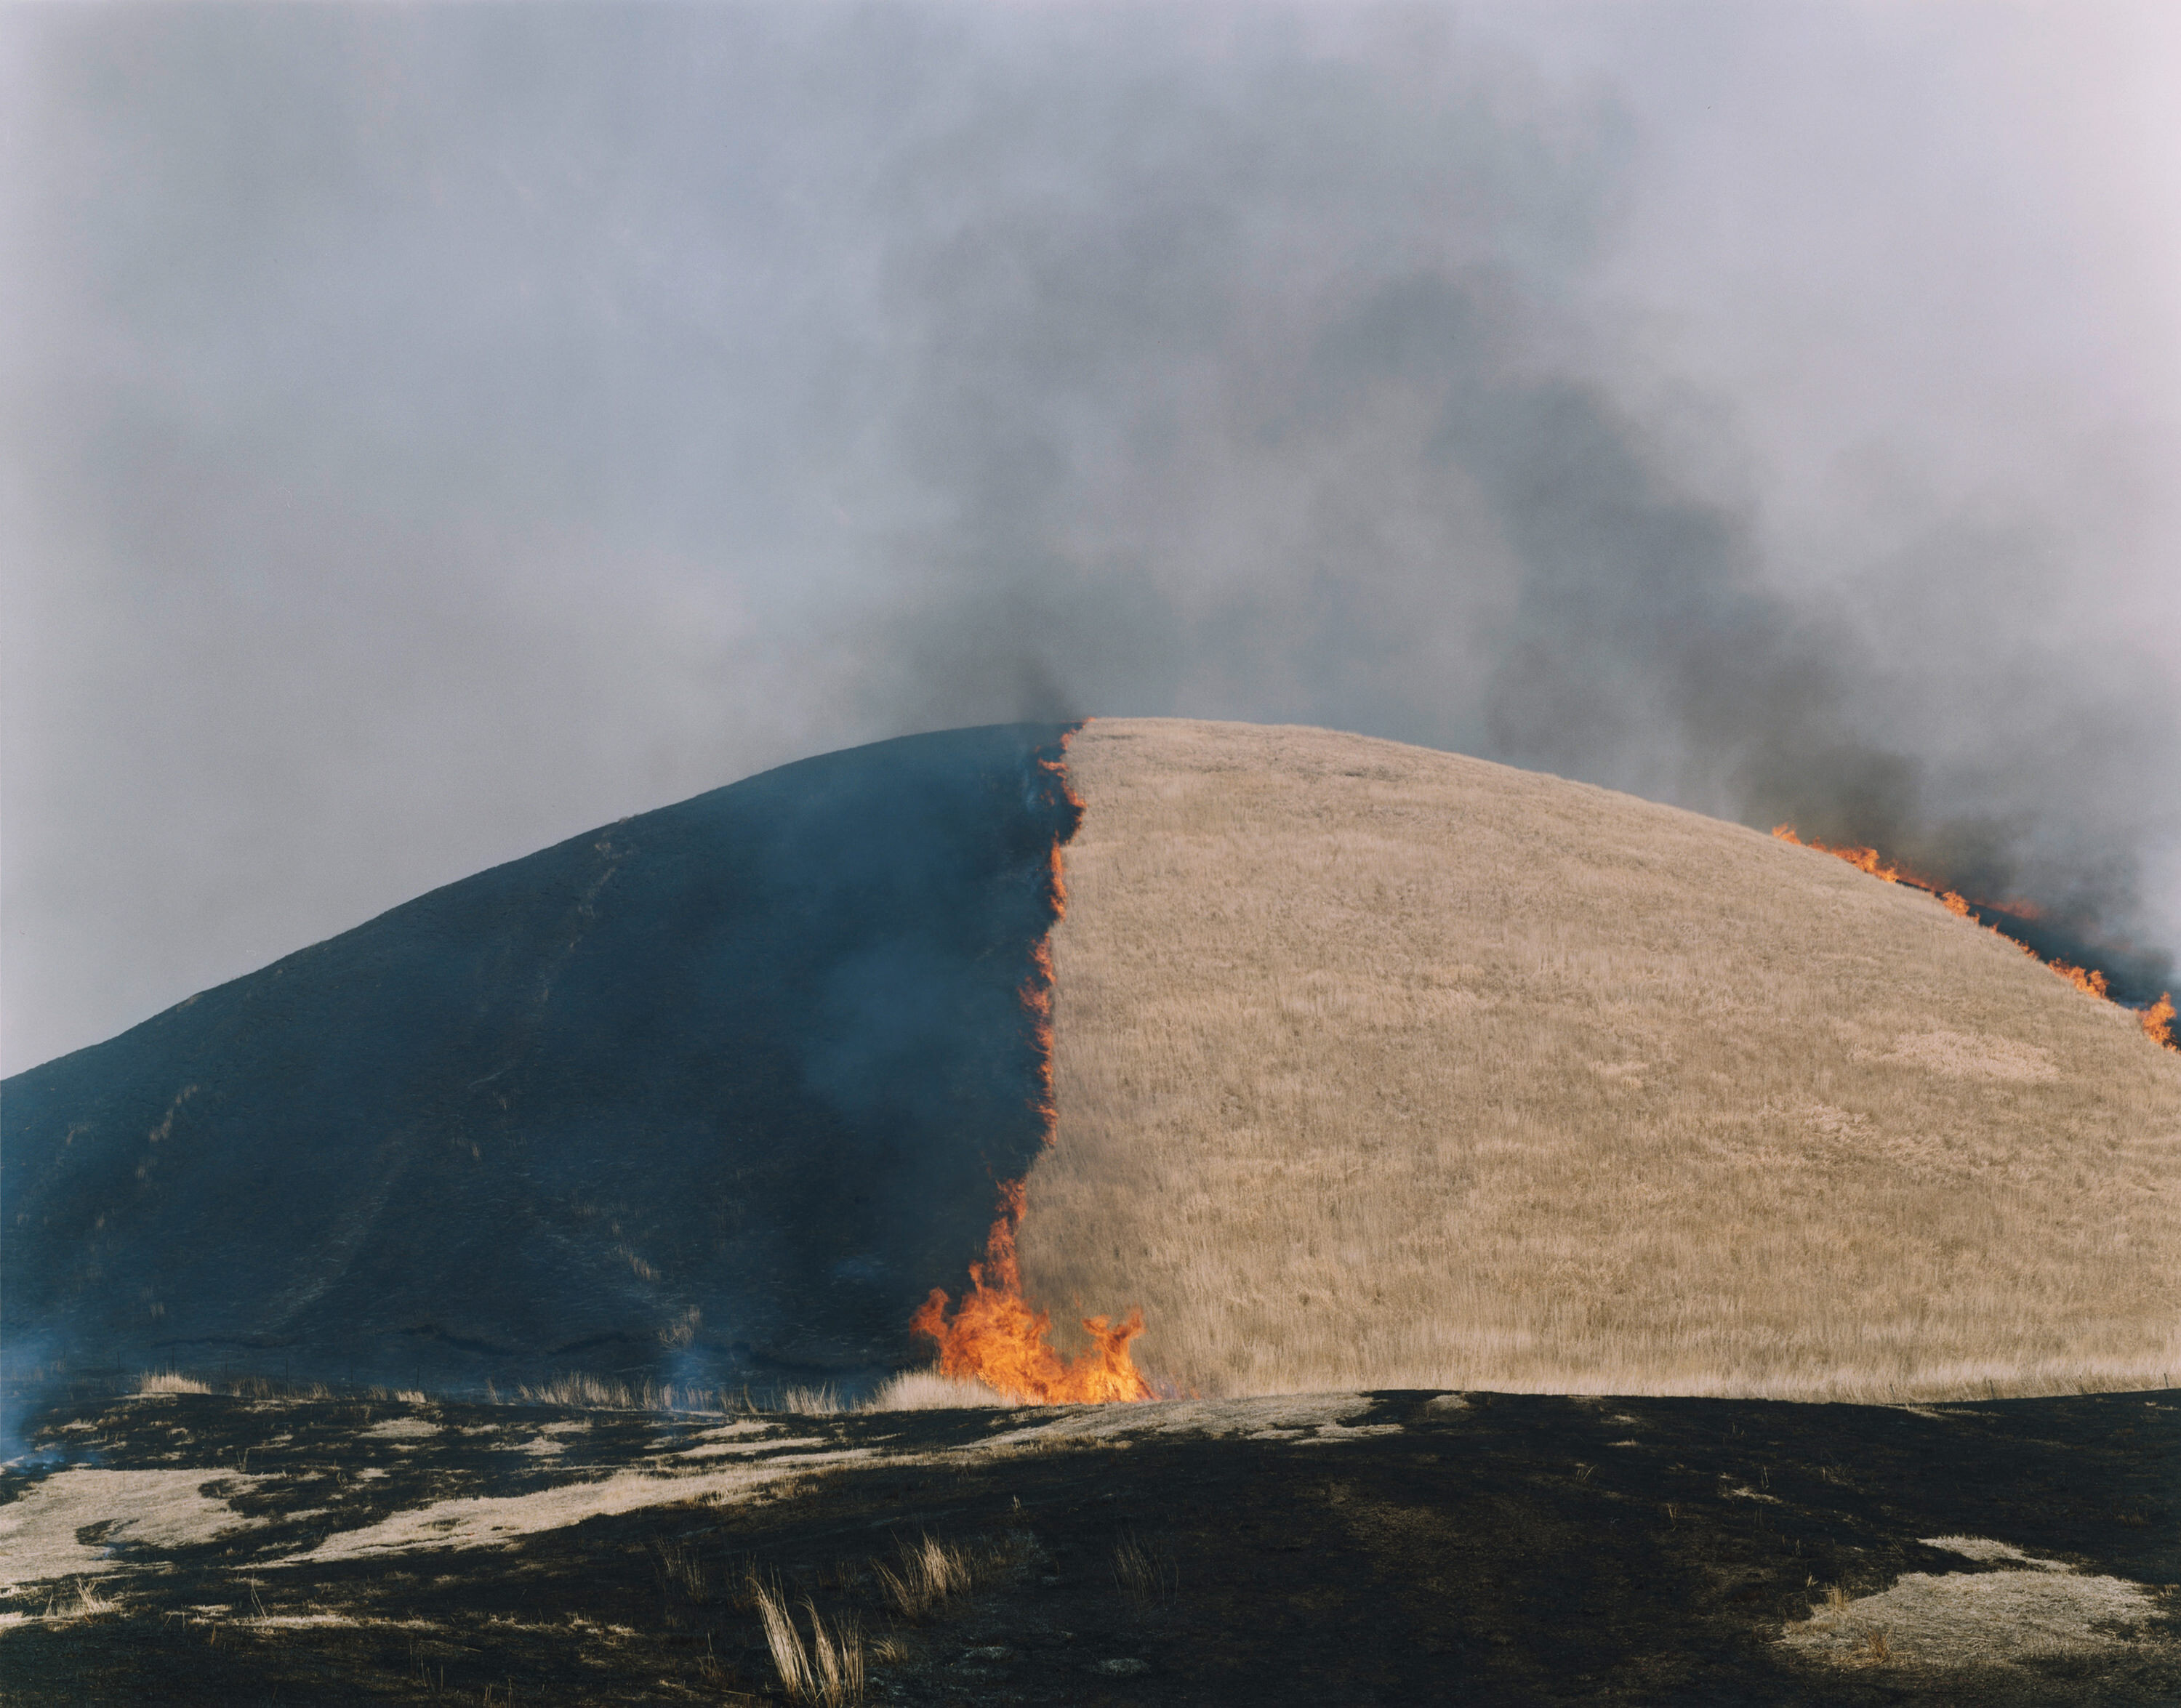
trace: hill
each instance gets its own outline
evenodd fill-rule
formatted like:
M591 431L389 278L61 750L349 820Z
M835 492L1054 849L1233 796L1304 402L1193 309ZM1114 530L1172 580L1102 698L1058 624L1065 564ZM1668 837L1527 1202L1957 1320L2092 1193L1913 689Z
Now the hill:
M447 887L1 1086L0 1337L19 1386L153 1366L468 1391L574 1373L689 1386L853 1380L910 1361L909 1316L930 1287L958 1284L990 1220L994 1176L1018 1176L1042 1140L1043 1042L1019 998L1052 915L1051 851L1075 814L1041 759L1057 752L1057 728L1016 725L910 738L805 761L588 834Z
M472 1393L573 1375L684 1389L870 1383L930 1354L914 1326L938 1325L951 1361L1019 1397L1129 1397L1154 1391L1217 1396L1387 1388L1918 1399L2167 1385L2181 1368L2181 1056L2152 1046L2131 1012L2084 993L1938 899L1743 828L1565 780L1351 735L1189 721L1106 719L922 736L801 762L478 874L0 1087L0 1339L27 1386L153 1368ZM1129 1309L1070 1372L1032 1342L1043 1308L1074 1353L1077 1316ZM932 1292L976 1277L975 1309L947 1319Z
M1055 929L1057 1142L1031 1171L1019 1248L1032 1300L1143 1307L1142 1364L1206 1396L1398 1386L1637 1394L1920 1397L2169 1385L2181 1369L2181 1057L2150 1044L2133 1013L2088 994L1935 898L1746 829L1603 790L1460 757L1325 730L1165 720L1096 719L1072 739L1068 771L1085 816L1065 856L1068 912Z

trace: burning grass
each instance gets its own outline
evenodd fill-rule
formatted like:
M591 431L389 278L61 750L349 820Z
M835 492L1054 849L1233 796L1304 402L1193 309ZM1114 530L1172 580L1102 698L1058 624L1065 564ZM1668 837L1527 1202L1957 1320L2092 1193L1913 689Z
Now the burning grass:
M1001 1214L991 1230L986 1259L972 1266L972 1287L950 1317L946 1292L936 1288L911 1320L912 1331L936 1343L939 1374L958 1381L975 1381L1010 1398L1027 1403L1096 1403L1151 1399L1154 1391L1133 1363L1129 1343L1144 1330L1143 1314L1136 1311L1117 1325L1101 1316L1081 1320L1091 1347L1072 1361L1063 1358L1050 1345L1051 1314L1031 1308L1024 1298L1015 1241L1023 1211L1024 1182L1004 1185Z
M1788 844L1833 856L1885 882L1903 884L1935 895L1949 912L1960 918L1975 920L1979 912L1996 912L2035 920L2039 910L2028 903L1974 901L1933 881L1914 874L1867 846L1834 846L1818 840L1799 838L1791 824L1774 826L1771 835ZM2027 945L2011 938L2006 939L2083 994L2101 1000L2112 1000L2106 974L2099 969L2079 967L2060 958L2046 959ZM2142 1028L2153 1043L2179 1050L2169 1027L2175 1011L2168 992L2139 1016ZM2002 937L2007 935L1994 927L1985 927Z
M1024 1211L1025 1182L1002 1182L999 1210L988 1237L986 1256L971 1267L971 1287L950 1317L947 1292L936 1287L911 1320L911 1331L934 1342L941 1376L983 1386L1013 1401L1029 1403L1104 1403L1152 1398L1155 1391L1134 1365L1129 1343L1144 1330L1140 1310L1116 1324L1102 1314L1079 1320L1090 1347L1072 1361L1063 1358L1050 1345L1051 1314L1030 1307L1023 1295L1015 1241ZM1032 948L1030 972L1019 994L1038 1053L1036 1104L1047 1148L1052 1144L1057 1116L1053 1092L1053 1008L1055 981L1049 934ZM1066 917L1067 898L1061 840L1055 840L1049 864L1049 899L1055 924ZM1052 785L1079 813L1084 803L1071 785L1063 761L1041 761ZM1062 736L1063 754L1078 730Z
M1014 1250L1024 1298L1140 1301L1146 1364L1211 1396L1391 1386L1888 1399L2161 1386L2181 1370L2181 1060L2144 1044L2169 1018L2082 1000L1991 930L1965 928L1948 902L1737 827L1587 786L1378 741L1295 729L1102 719L1077 736L1069 770L1089 808L1068 852L1069 911L1055 931L1057 1142L1034 1167Z

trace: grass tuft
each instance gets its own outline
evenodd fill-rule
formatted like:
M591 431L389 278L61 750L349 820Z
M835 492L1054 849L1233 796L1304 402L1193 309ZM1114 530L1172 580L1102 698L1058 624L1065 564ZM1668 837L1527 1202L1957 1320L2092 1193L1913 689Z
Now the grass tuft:
M787 1414L815 1417L838 1415L846 1408L837 1389L827 1384L814 1387L791 1386L779 1391L770 1410Z
M710 1598L709 1578L698 1550L686 1540L654 1540L649 1545L657 1559L660 1574L664 1582L680 1586L691 1601L702 1604Z
M938 1409L1007 1408L1014 1403L979 1381L948 1377L934 1369L920 1369L900 1373L890 1378L856 1408L866 1413Z
M103 1597L95 1579L80 1578L72 1580L67 1587L49 1595L41 1618L49 1624L89 1618L120 1611L118 1604Z
M925 1534L914 1540L897 1537L897 1562L872 1562L871 1571L886 1600L899 1614L913 1622L921 1619L952 1599L1002 1577L1016 1568L1035 1545L1021 1534L1007 1534L972 1543L949 1543Z
M884 1594L900 1614L911 1621L919 1620L953 1595L971 1588L975 1579L969 1552L958 1545L948 1544L926 1534L913 1544L905 1539L898 1540L899 1569L874 1561L872 1570Z
M139 1380L138 1393L147 1396L186 1394L210 1394L213 1391L209 1384L201 1379L173 1370L143 1373Z
M1141 1606L1172 1600L1179 1592L1179 1568L1163 1545L1145 1543L1135 1537L1124 1535L1114 1546L1113 1565L1116 1581L1125 1596Z
M818 1708L848 1708L864 1700L865 1685L864 1655L860 1633L853 1616L842 1615L829 1628L813 1602L807 1596L801 1604L810 1634L807 1645L777 1585L753 1574L748 1590L761 1620L768 1647L782 1689L793 1701L818 1705Z

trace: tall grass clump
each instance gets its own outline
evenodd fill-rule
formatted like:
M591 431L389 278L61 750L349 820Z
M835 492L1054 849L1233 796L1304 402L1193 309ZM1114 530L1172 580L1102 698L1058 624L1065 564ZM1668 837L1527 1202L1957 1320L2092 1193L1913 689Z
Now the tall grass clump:
M945 1375L934 1369L919 1369L899 1373L891 1377L857 1407L858 1411L871 1413L934 1409L1007 1408L1015 1403L980 1382Z
M1019 1534L1004 1534L973 1543L949 1543L925 1534L914 1540L897 1536L896 1562L872 1561L871 1572L886 1601L903 1618L917 1622L952 1598L1003 1576L1016 1568L1035 1545Z
M925 1534L913 1544L905 1539L898 1541L898 1564L894 1566L874 1561L872 1569L884 1595L900 1615L914 1622L955 1595L972 1588L975 1575L968 1551Z
M806 1645L777 1585L754 1575L748 1581L749 1595L759 1613L776 1673L790 1700L825 1708L847 1708L864 1700L865 1667L862 1636L852 1615L838 1616L830 1628L811 1600L805 1597L801 1604L810 1634Z
M819 1417L838 1415L847 1408L837 1390L831 1383L816 1386L789 1386L778 1391L769 1410L793 1415Z
M164 1371L146 1371L140 1376L137 1391L140 1395L150 1396L188 1394L196 1395L208 1395L213 1391L209 1384L202 1379L170 1369Z

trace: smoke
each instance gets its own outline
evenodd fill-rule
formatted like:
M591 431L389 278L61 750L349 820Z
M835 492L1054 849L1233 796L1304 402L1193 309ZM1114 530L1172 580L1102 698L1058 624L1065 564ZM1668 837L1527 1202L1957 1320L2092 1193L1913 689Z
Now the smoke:
M2058 24L2003 8L1363 9L991 7L17 10L6 22L8 363L8 1066L18 1068L489 862L796 755L917 728L1107 713L1302 720L1488 755L1830 840L1866 840L1985 897L2027 899L2145 994L2181 921L2181 609L2174 592L2173 256L2151 237L2164 25L2153 8L2085 7Z
M916 334L904 457L946 508L901 554L917 595L885 616L879 698L936 721L967 721L982 707L1165 709L1308 720L1480 752L1841 841L1871 842L1976 896L2035 898L2059 948L2106 967L2131 1000L2154 997L2168 957L2127 942L2141 924L2141 850L2173 828L2180 732L2172 680L2115 652L2025 644L2034 601L1968 609L1987 562L2036 554L2023 527L1944 530L1912 544L1894 579L1947 589L1944 624L1914 625L1915 649L1893 655L1852 618L1869 589L1786 590L1770 577L1754 504L1711 497L1606 380L1612 361L1567 299L1603 240L1630 124L1609 102L1567 102L1532 86L1505 123L1513 67L1446 53L1447 36L1418 24L1353 58L1237 46L1183 80L1131 30L1110 63L1074 41L1063 65L1013 69L1024 97L1004 117L980 110L903 163L902 199L917 215L895 255Z

